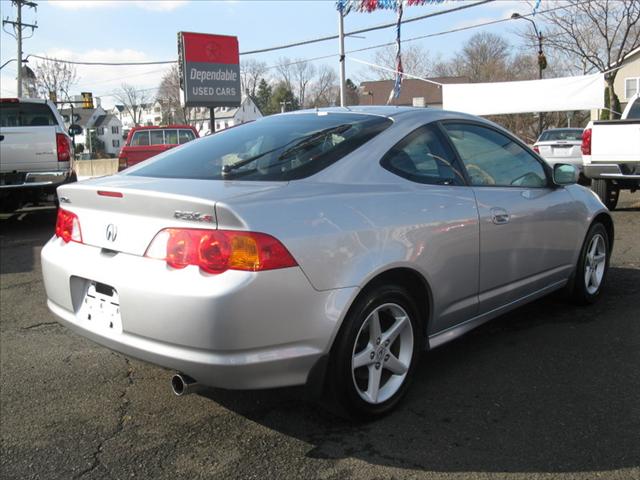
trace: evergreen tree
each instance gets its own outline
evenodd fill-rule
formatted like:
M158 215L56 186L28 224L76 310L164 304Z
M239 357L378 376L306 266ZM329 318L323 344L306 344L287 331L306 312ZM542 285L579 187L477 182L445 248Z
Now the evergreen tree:
M271 99L270 113L280 113L284 108L284 111L299 110L299 102L292 91L284 82L280 82L274 89Z
M274 112L270 112L271 101L272 95L272 87L268 84L264 78L262 78L259 83L256 94L254 100L264 116Z

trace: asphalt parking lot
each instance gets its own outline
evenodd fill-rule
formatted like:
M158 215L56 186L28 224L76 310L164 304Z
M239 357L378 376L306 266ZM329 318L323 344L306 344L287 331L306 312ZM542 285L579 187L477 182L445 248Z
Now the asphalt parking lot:
M575 478L640 479L640 194L624 195L615 216L616 238L607 290L598 305L578 309L556 296L545 298L477 329L461 339L423 356L414 386L396 413L372 424L355 425L330 415L304 399L300 388L254 392L208 391L202 395L175 397L169 387L170 372L115 354L59 326L46 308L38 252L51 235L56 217L46 213L0 224L0 341L1 475L3 479L82 479L319 478L371 478L522 479Z

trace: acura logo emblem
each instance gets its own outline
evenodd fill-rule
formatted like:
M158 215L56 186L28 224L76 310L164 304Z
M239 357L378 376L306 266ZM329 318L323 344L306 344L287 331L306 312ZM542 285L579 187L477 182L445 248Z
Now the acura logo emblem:
M109 241L113 242L116 240L117 234L117 228L115 224L109 224L106 228L106 239Z

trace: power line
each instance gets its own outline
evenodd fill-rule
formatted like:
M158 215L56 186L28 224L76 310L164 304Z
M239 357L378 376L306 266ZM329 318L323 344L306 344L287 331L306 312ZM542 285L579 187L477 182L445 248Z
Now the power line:
M92 62L65 60L41 56L32 54L31 56L39 59L48 60L52 60L57 62L78 65L101 66L123 66L146 65L175 64L177 60L156 61L142 62ZM244 52L240 52L239 55L248 55L285 49L337 39L338 35L327 36L261 49L252 50ZM409 18L402 21L403 24L455 12L493 2L496 0L481 0L475 3L462 5L449 9ZM345 33L345 36L349 36L397 26L397 22L391 22L377 25Z

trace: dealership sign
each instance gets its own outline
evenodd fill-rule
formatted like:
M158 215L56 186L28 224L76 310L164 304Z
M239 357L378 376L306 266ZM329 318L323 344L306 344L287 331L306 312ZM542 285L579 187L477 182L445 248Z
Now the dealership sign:
M227 106L238 106L241 102L241 94L239 64L239 50L237 37L186 32L178 32L178 40L180 83L183 94L182 99L185 106L206 106L210 107Z

